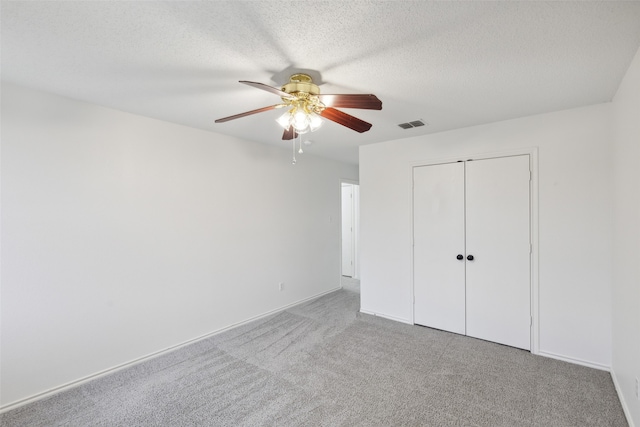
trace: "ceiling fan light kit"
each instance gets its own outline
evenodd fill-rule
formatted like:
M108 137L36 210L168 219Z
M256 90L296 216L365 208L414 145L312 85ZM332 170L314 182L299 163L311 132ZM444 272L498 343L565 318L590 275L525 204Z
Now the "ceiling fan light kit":
M313 83L311 77L305 74L292 74L289 82L283 86L281 90L291 96L282 96L283 106L290 109L276 120L285 130L293 128L297 134L302 134L315 131L323 124L320 115L326 107L318 98L320 91L318 86Z
M295 148L295 138L302 134L315 131L321 127L324 118L361 133L368 131L372 126L371 124L334 108L333 107L382 110L382 102L373 94L340 94L322 95L319 88L308 74L298 73L292 75L287 83L280 89L260 83L247 81L240 82L281 96L282 103L219 119L214 122L220 123L278 108L287 108L286 112L276 119L277 123L284 128L282 140L294 140ZM302 153L301 147L298 152Z

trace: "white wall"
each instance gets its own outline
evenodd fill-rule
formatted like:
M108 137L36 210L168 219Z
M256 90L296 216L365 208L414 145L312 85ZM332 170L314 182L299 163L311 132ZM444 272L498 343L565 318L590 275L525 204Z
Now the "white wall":
M614 191L615 214L613 272L613 356L612 371L618 387L622 402L628 416L636 426L640 426L640 402L634 392L635 378L640 379L640 165L640 49L620 86L613 102L613 125L614 134L613 155L615 192Z
M457 157L467 160L475 155L539 146L538 190L539 202L539 351L544 354L605 368L611 365L611 318L612 180L610 143L609 104L602 104L588 107L529 117L424 136L364 146L360 148L361 217L361 306L364 311L408 322L412 321L411 242L410 216L411 182L411 164L420 161Z
M21 399L178 344L340 286L340 178L357 180L358 168L306 154L292 167L289 151L163 122L10 85L2 84L1 235L1 404L5 406ZM284 282L284 291L278 292L278 282Z

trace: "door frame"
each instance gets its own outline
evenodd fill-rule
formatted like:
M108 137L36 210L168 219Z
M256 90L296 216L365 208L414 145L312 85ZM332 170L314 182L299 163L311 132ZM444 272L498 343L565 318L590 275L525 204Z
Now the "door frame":
M356 229L359 228L359 212L354 209L353 213L355 230L354 231L354 241L352 250L353 256L353 278L360 279L359 268L359 231ZM342 277L342 205L342 184L350 184L359 186L359 180L346 179L342 178L339 181L340 200L340 225L339 229L340 235L340 257L339 261L340 281ZM359 190L358 192L358 198L359 196ZM359 200L358 205L359 207Z
M538 212L538 146L511 150L482 153L466 153L456 156L442 157L410 162L408 169L408 180L410 199L409 220L410 246L410 275L412 287L411 311L411 323L415 324L414 240L414 221L413 214L414 210L413 195L413 172L416 167L433 165L461 161L486 159L524 155L529 155L529 164L531 173L530 190L530 240L532 245L530 263L530 293L531 327L531 354L539 354L539 250L539 236L538 229L539 225Z

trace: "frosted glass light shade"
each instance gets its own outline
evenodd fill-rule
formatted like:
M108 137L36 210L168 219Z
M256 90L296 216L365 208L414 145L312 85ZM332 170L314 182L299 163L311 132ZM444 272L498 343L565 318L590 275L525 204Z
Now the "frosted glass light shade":
M287 130L292 126L298 134L303 134L308 132L317 130L322 125L323 121L319 115L315 113L308 113L303 110L292 109L282 114L276 121L280 126Z
M286 130L291 126L291 116L289 111L288 111L283 114L277 119L276 118L276 122Z
M309 117L310 117L309 125L310 127L311 132L312 132L320 128L323 122L322 118L317 114L315 113L311 113Z

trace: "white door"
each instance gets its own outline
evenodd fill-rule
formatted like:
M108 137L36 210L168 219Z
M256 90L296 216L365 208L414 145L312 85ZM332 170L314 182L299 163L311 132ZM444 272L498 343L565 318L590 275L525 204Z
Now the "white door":
M360 206L359 202L360 198L359 184L353 184L353 230L353 267L353 278L360 279L359 244L360 235L359 237L360 229L359 219L360 217Z
M354 250L354 222L353 199L353 185L349 184L342 184L341 188L342 194L341 200L342 209L341 211L342 247L341 251L342 255L342 276L354 277L354 258L353 254Z
M530 187L529 155L414 167L414 323L419 324L530 350Z
M448 331L465 334L465 263L463 258L465 253L464 218L464 163L455 163L425 166L414 168L414 198L413 202L414 242L414 323Z
M530 189L529 155L470 161L466 163L466 240L467 256L474 256L472 261L466 260L466 309L467 335L519 348L530 349Z

